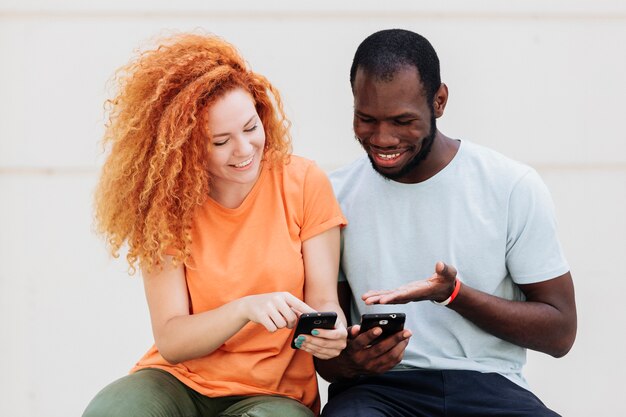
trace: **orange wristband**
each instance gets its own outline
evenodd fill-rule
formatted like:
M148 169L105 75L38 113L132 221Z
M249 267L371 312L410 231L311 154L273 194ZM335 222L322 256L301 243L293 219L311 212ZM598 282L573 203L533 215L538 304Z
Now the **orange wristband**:
M447 299L441 302L438 302L434 300L430 300L434 303L439 305L446 306L450 304L457 296L460 290L461 285L461 281L457 278L455 282L455 286L452 293L451 294Z

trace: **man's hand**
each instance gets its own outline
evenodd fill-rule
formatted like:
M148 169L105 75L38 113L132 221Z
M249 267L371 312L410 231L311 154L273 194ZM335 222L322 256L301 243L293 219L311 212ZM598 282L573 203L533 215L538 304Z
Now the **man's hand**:
M454 289L457 273L456 269L452 265L447 265L442 262L438 262L435 266L435 272L428 279L412 282L392 290L371 290L362 295L362 299L369 305L374 304L405 304L413 301L432 300L440 302L447 299L452 293Z
M360 328L359 324L348 328L348 342L347 346L341 354L340 357L346 370L348 370L348 377L352 378L362 375L380 374L388 371L398 364L402 359L405 350L409 340L412 335L410 331L405 329L385 339L374 345L370 343L383 333L381 327L376 327L362 334L359 334Z

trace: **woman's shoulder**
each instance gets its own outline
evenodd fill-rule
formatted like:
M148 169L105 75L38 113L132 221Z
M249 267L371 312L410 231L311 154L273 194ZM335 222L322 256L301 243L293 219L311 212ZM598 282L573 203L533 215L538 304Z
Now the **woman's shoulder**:
M300 156L291 154L289 158L285 165L288 169L295 170L303 170L305 171L311 167L317 165L313 160Z
M309 174L324 173L318 166L315 161L307 158L296 155L290 155L286 162L282 166L282 170L286 176L297 178L304 180L306 176L311 175Z
M276 168L274 175L280 178L283 185L287 187L306 188L307 185L316 187L323 183L329 181L326 173L317 165L315 161L296 155L290 155L289 159Z

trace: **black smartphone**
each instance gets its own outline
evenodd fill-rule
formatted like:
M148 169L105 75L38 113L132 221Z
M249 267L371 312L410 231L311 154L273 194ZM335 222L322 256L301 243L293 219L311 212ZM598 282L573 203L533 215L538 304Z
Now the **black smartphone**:
M294 342L298 335L303 334L310 335L313 329L334 329L337 318L337 313L333 312L316 312L314 313L303 313L299 318L293 338L292 337L291 348L297 349Z
M363 333L375 327L380 327L382 330L382 334L371 342L370 345L373 345L390 336L404 329L405 317L405 313L381 313L377 314L364 314L361 316L360 333Z

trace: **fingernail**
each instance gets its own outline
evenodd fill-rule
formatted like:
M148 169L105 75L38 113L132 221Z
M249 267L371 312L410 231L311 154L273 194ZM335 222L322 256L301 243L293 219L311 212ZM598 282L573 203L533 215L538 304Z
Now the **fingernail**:
M302 343L305 339L305 337L303 336L298 336L296 341L300 343Z
M315 336L319 335L319 331L317 330L312 330L311 334Z

